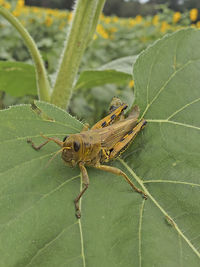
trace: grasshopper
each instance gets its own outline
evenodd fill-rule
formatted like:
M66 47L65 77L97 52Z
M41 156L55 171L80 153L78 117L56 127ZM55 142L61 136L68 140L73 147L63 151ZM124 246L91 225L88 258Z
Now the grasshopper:
M135 137L146 124L146 120L142 119L138 122L139 112L139 107L135 105L126 119L124 116L124 110L128 107L127 104L121 102L121 100L117 98L113 98L110 107L110 114L98 122L89 130L87 124L80 133L73 134L64 137L63 141L56 138L44 136L41 136L48 140L36 147L30 138L26 141L30 143L35 150L39 150L51 140L61 147L62 154L62 158L69 166L73 167L77 165L79 166L82 176L82 182L84 186L82 190L74 200L77 219L81 217L81 214L79 206L79 201L89 186L89 179L86 166L91 166L97 169L103 170L123 177L134 190L142 195L146 200L147 196L143 191L136 187L124 172L114 166L103 165L103 163L114 159L121 155Z

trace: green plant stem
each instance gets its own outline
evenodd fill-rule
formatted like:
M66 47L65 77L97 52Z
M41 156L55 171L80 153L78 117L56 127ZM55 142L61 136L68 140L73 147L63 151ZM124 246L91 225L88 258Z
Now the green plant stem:
M103 7L103 2L100 10L99 3L105 1L101 0L78 0L76 3L72 21L64 49L60 65L58 71L56 80L51 99L52 103L64 109L68 106L73 89L74 82L80 65L81 60L89 39L94 23L97 23L99 16Z
M100 15L102 11L106 0L99 0L98 4L97 5L96 11L93 22L90 33L88 42L90 42L93 38L93 36L96 30L96 28L98 24Z
M48 102L50 102L50 86L45 68L40 54L34 41L30 35L20 22L7 10L3 7L0 7L0 14L12 24L17 30L20 34L29 50L32 56L33 61L35 65L36 70L37 80L38 95L39 99Z

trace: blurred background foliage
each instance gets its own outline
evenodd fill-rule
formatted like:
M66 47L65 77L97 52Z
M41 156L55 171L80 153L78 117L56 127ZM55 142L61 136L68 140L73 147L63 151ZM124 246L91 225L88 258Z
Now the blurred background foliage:
M162 4L166 4L171 10L183 12L189 9L196 7L197 9L200 8L200 1L196 0L149 0L145 0L141 1L137 0L107 0L103 11L105 15L109 16L112 15L116 15L120 17L131 17L135 16L139 14L143 16L151 15L155 15L157 11L156 10L156 6ZM25 0L26 5L45 7L72 10L74 2L74 0L40 0L42 1L34 0Z
M80 71L91 69L98 69L103 65L113 60L123 57L136 56L149 45L166 34L170 33L182 28L189 27L200 28L199 12L200 6L200 1L194 0L178 0L174 1L170 0L166 1L160 0L138 1L107 0L93 39L88 48L83 58ZM58 64L58 60L62 52L63 44L71 20L74 1L56 0L11 0L13 1L0 0L0 4L11 11L13 15L17 17L29 32L37 44L45 63L53 84ZM79 118L92 124L100 118L105 115L107 107L113 96L119 96L124 101L131 105L133 101L134 93L134 80L128 79L123 85L107 84L90 88L79 88L74 91L69 110L71 114ZM16 31L7 21L0 17L0 61L18 61L32 64L30 55L26 47ZM22 97L15 97L5 92L3 86L0 85L0 108L4 108L10 105L21 103L30 103L36 96L27 94Z

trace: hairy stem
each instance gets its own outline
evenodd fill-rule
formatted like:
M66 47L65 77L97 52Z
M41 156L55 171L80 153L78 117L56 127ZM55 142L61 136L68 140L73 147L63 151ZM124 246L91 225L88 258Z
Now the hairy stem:
M88 42L90 42L91 41L96 30L96 28L98 24L100 15L102 11L106 0L99 0L99 2L98 2L94 18L90 33Z
M99 8L99 3L105 1L99 0L78 0L76 3L73 16L72 22L69 31L67 39L65 45L62 57L58 71L56 80L51 99L51 102L60 107L65 109L68 105L70 100L73 89L74 83L80 64L82 57L88 43L93 26L99 16L103 7L103 2Z

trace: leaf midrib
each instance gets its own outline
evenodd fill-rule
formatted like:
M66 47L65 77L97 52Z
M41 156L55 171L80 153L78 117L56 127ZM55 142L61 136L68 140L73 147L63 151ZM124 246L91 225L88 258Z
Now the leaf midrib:
M170 120L154 119L146 119L147 122L163 123L166 123L173 124L185 127L194 129L199 130L200 130L200 127L195 126L188 124L178 122Z
M184 240L196 255L200 258L200 254L197 249L184 234L175 222L168 213L167 213L150 193L146 187L145 187L144 183L136 174L129 166L124 160L120 159L119 160L119 161L136 180L140 185L144 191L146 193L147 193L148 198L152 200L152 201L158 209L162 212L164 216L170 220L173 224L174 228L178 233Z

